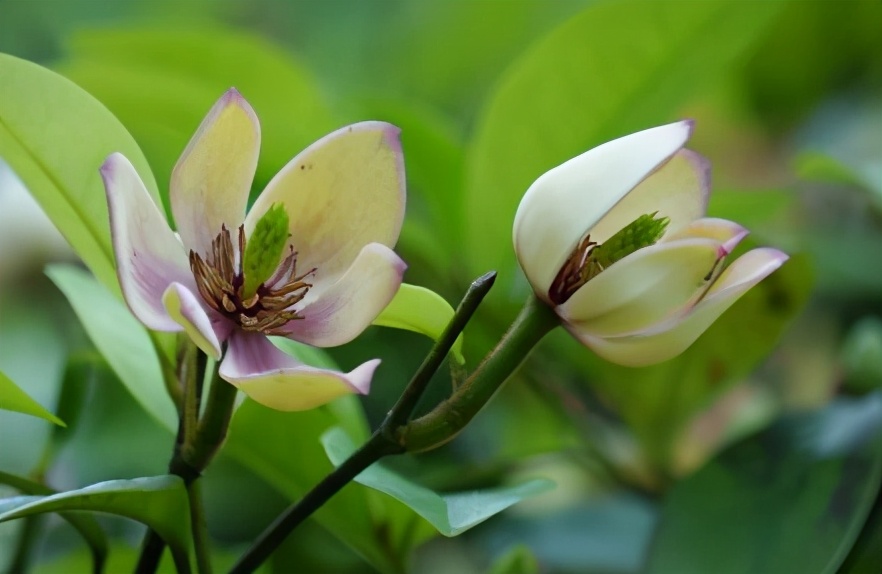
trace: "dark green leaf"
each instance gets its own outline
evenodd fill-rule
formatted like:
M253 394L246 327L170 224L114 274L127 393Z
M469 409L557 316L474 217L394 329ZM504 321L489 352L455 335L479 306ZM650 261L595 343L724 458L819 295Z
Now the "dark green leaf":
M80 533L89 547L92 564L92 572L101 573L107 558L108 550L107 539L103 530L94 517L87 513L60 512L60 515ZM0 472L0 484L5 484L17 490L30 496L8 498L0 500L0 515L22 506L42 500L44 496L53 494L55 491L43 485L24 478Z
M516 486L447 494L439 494L413 482L378 463L360 473L355 481L385 493L404 503L428 521L442 534L449 537L456 536L524 499L542 493L554 487L552 481L541 479L533 480ZM339 465L355 451L355 445L342 429L334 428L322 435L322 442L328 456L335 465Z
M758 436L739 444L672 489L664 503L661 521L648 564L648 574L679 573L752 574L762 572L781 574L834 574L854 542L876 496L882 477L882 395L877 393L860 400L838 400L821 412L788 417Z
M189 503L183 481L177 476L158 476L129 480L116 480L99 483L81 489L45 496L35 501L30 499L12 509L6 509L0 516L0 522L50 512L82 511L103 512L123 516L144 523L157 532L168 544L179 571L189 571L189 554L192 542L191 537Z

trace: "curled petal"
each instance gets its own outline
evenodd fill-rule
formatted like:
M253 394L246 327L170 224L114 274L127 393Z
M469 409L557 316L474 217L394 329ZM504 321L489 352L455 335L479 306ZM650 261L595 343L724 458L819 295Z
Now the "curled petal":
M555 276L574 247L585 234L590 229L644 179L677 152L687 142L692 130L692 122L685 121L654 128L626 136L599 146L547 172L534 182L523 197L516 215L513 230L514 246L520 263L536 293L547 300L547 292Z
M164 292L172 282L178 282L190 288L195 287L186 254L180 241L168 225L164 216L152 199L131 163L121 154L115 153L107 158L100 170L105 186L110 216L110 224L118 277L125 300L135 316L149 328L162 331L180 331L181 327L169 316L162 302Z
M661 240L665 243L687 238L703 238L712 239L721 243L721 247L727 254L732 252L743 239L749 234L748 230L736 223L728 220L716 218L702 218L694 221L674 234L668 234Z
M203 352L217 360L221 358L220 340L207 313L196 296L188 288L176 282L171 284L165 292L162 301L170 317L185 330L192 340Z
M380 361L375 359L367 362L346 374L304 365L277 348L262 334L237 331L231 335L228 348L219 370L219 376L247 394L251 399L270 408L283 411L307 410L329 402L338 397L352 393L367 394L373 374Z
M641 215L658 211L659 216L667 216L670 220L666 233L669 235L677 233L696 219L703 217L706 211L710 185L710 164L704 157L690 150L682 149L652 173L616 204L591 230L591 239L602 243Z
M595 336L574 325L565 325L570 332L604 359L623 365L636 367L654 364L670 359L683 352L715 321L747 291L782 265L789 257L776 249L760 248L748 252L734 262L723 272L702 301L684 318L667 320L640 334L621 337L604 338Z
M291 321L285 327L288 337L317 347L328 347L341 345L350 341L366 329L394 297L400 286L406 265L391 249L382 244L372 243L364 247L350 267L337 281L321 290L315 287L309 292L317 291L314 298L300 310L303 318Z
M643 329L679 312L707 286L710 274L723 254L719 242L708 239L694 238L668 243L661 243L642 249L619 261L586 283L567 301L558 307L558 313L566 322L574 324L580 329L598 336L618 335Z
M375 242L392 248L397 241L402 224L405 204L405 174L398 127L382 122L363 122L340 129L320 139L298 155L276 175L254 204L246 219L246 232L250 234L257 222L274 203L281 202L288 212L291 243L299 254L298 266L305 270L316 267L321 271L314 279L315 288L321 289L323 284L333 284L350 266L364 245Z
M221 230L223 223L229 229L236 229L243 221L250 189L257 163L260 144L260 129L257 117L249 104L236 90L231 88L217 101L199 127L178 161L171 176L170 193L171 205L177 227L185 246L203 255L210 252L211 242Z

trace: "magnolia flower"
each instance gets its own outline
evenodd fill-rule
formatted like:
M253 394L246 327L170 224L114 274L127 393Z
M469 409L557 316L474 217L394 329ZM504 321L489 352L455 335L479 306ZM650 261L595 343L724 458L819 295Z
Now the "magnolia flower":
M513 238L518 260L537 296L553 307L568 331L603 358L626 366L643 366L667 360L682 352L746 291L783 264L789 257L776 249L763 248L751 250L724 268L723 261L748 232L731 221L705 217L709 186L709 164L702 156L683 148L691 134L692 122L684 121L635 133L599 146L547 172L533 183L520 203L514 222Z
M101 168L108 200L112 237L121 289L130 309L146 327L161 331L185 331L204 352L220 361L219 375L258 402L281 411L313 408L348 392L366 393L379 360L368 361L347 374L306 366L277 349L266 336L284 336L317 347L342 345L360 334L392 299L400 285L406 265L392 250L400 232L405 204L405 178L398 128L382 122L366 122L348 126L322 138L295 157L270 182L246 215L246 206L257 163L261 130L253 109L235 89L229 89L211 109L175 165L170 182L170 202L178 234L172 230L129 161L119 153L111 155Z

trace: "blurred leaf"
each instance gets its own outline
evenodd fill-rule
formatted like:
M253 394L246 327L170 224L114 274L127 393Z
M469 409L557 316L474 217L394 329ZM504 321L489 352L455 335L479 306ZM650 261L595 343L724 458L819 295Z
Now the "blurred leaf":
M845 384L850 391L865 392L882 387L882 320L872 315L861 319L852 327L843 344L842 358L845 370Z
M28 395L2 372L0 372L0 409L8 410L22 413L41 418L60 426L66 426L63 421L48 411Z
M144 523L157 532L168 544L179 571L188 571L191 542L189 503L184 483L179 477L167 475L129 480L116 480L99 483L80 489L47 496L35 501L24 501L14 509L5 508L0 517L0 522L48 512L75 511L105 512L122 516Z
M260 37L224 29L178 30L144 27L129 29L93 29L77 33L70 42L70 58L59 65L60 71L86 88L116 113L142 146L162 186L162 197L167 200L167 183L178 157L215 101L231 86L235 86L252 105L261 121L261 154L253 188L259 190L292 158L309 144L339 126L332 116L310 73L292 57Z
M473 272L491 268L500 269L500 279L508 282L509 288L496 289L518 300L522 295L511 289L516 267L511 242L511 227L519 200L532 182L545 171L609 139L677 119L678 107L725 71L762 36L781 9L779 3L746 3L735 1L711 2L598 2L559 27L519 59L504 77L486 106L467 156L465 217L469 263Z
M851 168L833 157L817 152L804 152L794 159L794 169L797 175L804 180L843 184L860 187L864 187L864 184Z
M432 524L443 536L456 536L524 499L545 492L555 486L551 481L540 479L530 481L516 486L450 494L439 494L417 484L378 463L361 472L355 481L385 493L403 502ZM322 443L329 459L336 465L342 464L357 448L342 429L334 428L322 435Z
M882 546L882 491L877 496L870 514L859 536L846 559L837 574L877 574L880 562L879 551Z
M854 542L870 510L882 480L882 395L877 393L860 400L839 400L821 412L787 418L755 437L731 449L697 473L677 484L665 499L661 520L648 563L647 573L679 573L753 574L760 571L781 574L835 573Z
M358 109L362 117L373 117L389 121L402 129L402 147L405 154L408 185L408 211L398 248L415 251L420 257L420 268L411 265L412 271L425 272L421 267L430 266L442 279L458 271L451 268L451 258L455 257L462 239L462 184L464 157L462 138L453 125L451 119L428 107L407 100L373 98L362 101Z
M752 190L748 191L714 190L710 195L708 209L708 216L722 218L737 222L752 231L768 226L769 222L795 209L797 205L796 197L792 192L773 190Z
M376 325L407 330L423 334L437 341L443 333L454 314L454 310L445 299L433 291L423 287L407 284L402 284L392 301L372 323ZM466 362L462 354L462 334L460 334L451 349L451 353L456 361L461 365Z
M74 249L104 285L115 293L119 292L110 237L109 222L104 188L98 171L108 154L119 151L130 159L153 196L157 198L155 182L146 160L135 142L119 121L93 97L63 77L35 64L0 54L0 155L11 167Z
M91 388L101 372L107 368L102 358L96 352L77 352L69 356L61 382L61 387L58 402L58 414L68 423L63 431L53 433L53 443L56 447L71 437L87 407L87 401Z
M131 394L145 409L153 417L167 429L174 432L177 427L177 418L174 406L166 391L157 355L147 330L131 313L124 303L117 298L85 271L69 265L58 264L48 266L46 273L67 298L93 343Z
M657 507L651 499L623 491L614 492L591 495L565 505L549 506L538 510L532 508L529 515L501 521L497 528L483 530L474 534L492 551L500 551L508 547L513 539L529 546L545 572L632 574L639 572L650 544L658 513Z
M519 544L495 561L491 567L489 574L540 574L539 565L535 557L528 547L522 544Z
M224 451L249 468L292 501L299 499L333 470L319 443L318 437L329 428L351 421L343 420L335 413L337 400L330 405L302 412L283 412L271 410L247 399L235 412ZM346 486L313 515L315 520L381 572L397 572L402 557L394 554L398 549L389 548L382 539L383 525L375 519L362 491L355 486Z
M61 516L82 535L89 548L91 563L91 572L102 573L108 554L107 537L101 527L92 515L84 513L68 512L60 512ZM18 502L8 499L4 499L4 506L0 509L0 513L10 511L22 504L27 504L41 500L42 496L54 494L53 490L43 485L21 477L16 476L0 471L0 484L5 484L29 496L20 498Z
M666 469L670 469L673 442L685 423L753 370L769 353L785 329L804 306L811 289L812 277L806 256L796 254L782 267L749 291L680 356L657 365L643 368L627 368L600 360L580 346L574 352L581 361L590 363L592 375L589 384L614 403L615 408L634 432L651 459Z

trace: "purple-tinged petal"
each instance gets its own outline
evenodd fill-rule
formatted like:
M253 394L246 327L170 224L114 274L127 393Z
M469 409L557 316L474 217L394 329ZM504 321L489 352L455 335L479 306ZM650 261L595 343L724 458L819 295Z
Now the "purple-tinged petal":
M176 225L185 246L203 255L210 252L211 241L220 233L222 224L233 231L243 222L248 198L257 163L260 144L260 125L249 103L232 87L217 101L201 124L176 164L171 177L170 198Z
M564 325L574 336L592 349L601 357L612 362L628 366L645 366L665 361L682 353L713 323L746 292L782 265L789 256L772 248L760 248L748 252L734 262L722 273L705 298L685 317L664 321L641 334L619 337L600 338L572 325Z
M107 158L100 170L106 190L110 219L110 225L119 281L125 300L135 316L149 328L161 331L180 331L181 327L169 316L162 302L164 292L172 282L178 282L190 288L195 287L188 260L180 241L168 225L164 216L149 194L131 163L121 154L115 153Z
M692 130L692 122L685 121L646 130L617 139L592 149L543 174L527 190L518 208L513 227L513 240L518 259L535 292L545 300L552 281L571 252L584 235L630 192L686 144ZM650 213L657 208L650 207L639 214ZM619 229L631 222L626 220Z
M291 243L298 254L298 267L304 271L316 267L319 271L314 280L315 288L320 290L323 284L332 284L350 267L364 245L376 242L392 248L397 241L403 220L405 204L405 173L398 128L387 123L374 121L355 124L336 131L320 139L298 155L276 175L254 204L246 219L246 231L249 236L256 223L274 203L281 202L289 213Z
M313 299L304 306L300 312L303 318L291 321L284 327L290 338L318 347L329 347L341 345L350 341L366 329L394 297L400 286L406 265L390 248L378 243L372 243L364 247L350 267L336 282L320 291L315 287L309 292L318 291Z
M704 157L690 150L682 149L665 163L649 175L608 212L590 231L592 240L602 243L641 215L658 212L658 216L667 216L671 220L666 231L666 235L676 234L696 219L703 217L706 211L710 185L710 164Z
M221 377L247 394L251 399L270 408L283 411L297 411L310 409L327 403L341 396L352 393L367 394L373 374L380 361L376 359L366 362L349 373L343 373L304 365L277 348L262 334L237 331L230 337L228 349L219 369Z
M565 321L597 336L619 335L643 329L679 312L709 284L707 278L716 265L721 255L720 243L711 239L691 238L669 243L660 243L637 251L614 264L586 283L568 300L557 308L557 312Z
M203 308L199 299L194 293L184 286L175 282L170 285L163 296L163 302L168 312L169 316L185 330L193 342L204 352L216 360L221 358L220 340L205 309Z

